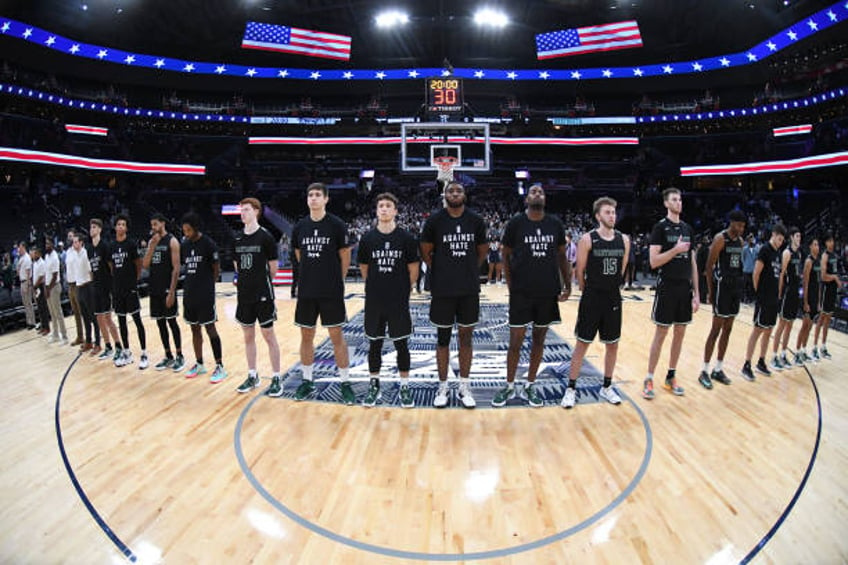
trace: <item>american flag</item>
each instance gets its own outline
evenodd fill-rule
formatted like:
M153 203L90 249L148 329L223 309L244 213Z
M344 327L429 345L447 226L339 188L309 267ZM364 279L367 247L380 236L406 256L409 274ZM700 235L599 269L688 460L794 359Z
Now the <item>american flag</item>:
M603 51L632 48L643 46L637 21L631 20L601 25L562 30L536 35L537 56L538 60Z
M341 35L277 25L254 22L248 22L242 43L242 48L287 52L309 56L341 60L350 60L351 37Z

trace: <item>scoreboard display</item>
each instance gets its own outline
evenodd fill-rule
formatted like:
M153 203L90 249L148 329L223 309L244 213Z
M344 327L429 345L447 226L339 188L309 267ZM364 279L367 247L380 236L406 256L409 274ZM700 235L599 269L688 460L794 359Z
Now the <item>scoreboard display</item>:
M431 113L458 113L462 111L463 107L463 92L461 79L448 77L444 78L431 78L426 81L426 99L427 111Z

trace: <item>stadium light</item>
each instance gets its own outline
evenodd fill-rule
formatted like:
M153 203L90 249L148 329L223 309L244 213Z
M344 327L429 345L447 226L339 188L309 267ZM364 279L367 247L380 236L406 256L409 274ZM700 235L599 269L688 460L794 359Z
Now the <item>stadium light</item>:
M376 25L380 28L391 28L405 25L409 20L409 15L398 10L388 10L378 14L375 18Z
M504 28L509 22L509 18L507 14L499 10L487 7L485 7L477 10L474 15L474 22L479 26L484 26L496 28Z

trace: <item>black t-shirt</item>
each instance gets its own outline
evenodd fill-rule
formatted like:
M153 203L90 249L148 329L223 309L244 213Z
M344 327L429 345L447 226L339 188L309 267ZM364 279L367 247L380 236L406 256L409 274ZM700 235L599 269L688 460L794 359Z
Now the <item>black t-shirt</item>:
M714 274L715 280L728 280L733 284L742 277L742 238L731 239L726 230L721 233L724 239L724 247L719 254Z
M826 258L826 273L832 275L838 275L838 256L835 251L831 253L825 250L824 255ZM833 280L824 283L824 286L833 287L837 286L837 282Z
M808 281L808 304L814 306L818 304L821 275L821 254L815 257L811 254L807 256L811 263L811 268Z
M113 265L114 288L116 295L120 296L137 288L137 277L136 261L139 257L138 253L137 242L128 237L122 241L115 240L112 244L110 261Z
M320 221L313 221L310 216L303 218L295 225L292 235L292 246L300 251L298 295L303 298L343 297L344 284L339 251L349 246L347 228L344 222L333 214L327 213Z
M605 240L595 229L590 232L591 245L585 270L586 286L586 291L597 290L613 293L618 293L623 280L623 264L625 249L624 239L621 233L616 230L612 240Z
M197 241L192 241L187 238L181 242L181 261L186 267L183 285L185 300L189 302L199 301L204 302L214 301L215 290L214 267L219 261L218 249L216 243L203 233Z
M371 230L363 236L359 244L358 263L368 265L368 273L365 286L366 300L375 300L383 304L402 304L409 300L410 284L408 264L419 262L418 244L414 237L402 228L396 228L391 233L385 234L376 229Z
M675 246L681 236L684 242L693 243L694 235L693 228L685 222L674 223L666 217L657 223L653 228L650 239L650 245L657 245L661 247L661 252L665 252ZM661 279L681 281L691 281L692 273L691 255L692 249L686 252L679 253L667 263L658 268Z
M564 225L557 217L546 213L540 221L532 221L523 211L510 219L505 228L502 243L504 247L509 247L511 251L509 262L510 282L510 291L533 297L555 296L561 293L562 287L557 253L559 247L565 245Z
M149 291L151 296L165 296L170 288L173 269L170 244L174 238L170 233L166 233L156 245L152 254L149 270Z
M263 302L274 299L272 279L276 272L272 273L269 270L269 261L278 259L277 243L271 234L264 228L260 227L258 230L249 235L242 232L237 236L234 250L238 273L237 296L238 302L245 303Z
M476 213L465 207L463 214L456 218L452 217L446 209L441 209L434 213L426 220L422 230L421 241L434 244L430 275L432 296L448 297L478 294L480 290L480 267L477 250L478 245L488 245L484 220Z
M112 276L108 264L111 259L111 250L110 245L101 238L97 245L88 244L87 249L92 275L92 280L97 288L112 290Z
M758 252L757 261L763 263L763 267L759 279L757 291L757 296L761 301L776 302L778 297L778 284L782 263L780 250L773 249L771 243L766 242Z
M800 249L798 249L793 252L789 246L790 258L786 271L784 282L786 292L794 293L797 297L799 286L800 288L802 273L802 255Z

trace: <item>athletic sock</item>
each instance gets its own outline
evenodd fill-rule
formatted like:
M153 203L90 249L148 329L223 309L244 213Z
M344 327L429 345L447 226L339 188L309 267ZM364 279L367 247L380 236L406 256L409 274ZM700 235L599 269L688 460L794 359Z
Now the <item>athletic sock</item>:
M349 379L349 367L345 367L347 368L340 368L339 371L340 378L342 382L347 382Z
M715 366L715 371L721 371L723 366L723 360L717 360Z
M303 380L308 381L313 381L313 365L302 365L302 376Z
M705 372L709 372L709 362L704 362L702 367L702 371Z
M611 385L611 381L612 381L611 377L609 377L605 376L603 382L603 387L606 388L610 387Z

